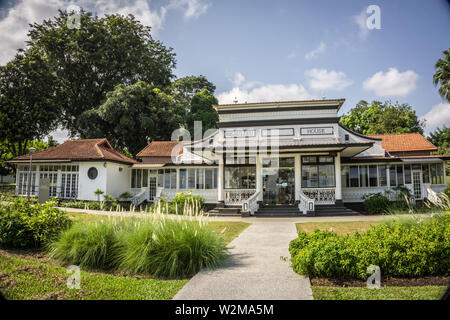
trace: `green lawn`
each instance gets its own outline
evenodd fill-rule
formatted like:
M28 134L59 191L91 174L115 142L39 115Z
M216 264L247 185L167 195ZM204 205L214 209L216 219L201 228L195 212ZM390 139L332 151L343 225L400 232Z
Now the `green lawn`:
M443 286L422 286L400 287L388 286L390 287L382 287L379 289L369 289L365 287L336 287L312 286L313 296L315 300L439 300L444 294L447 287Z
M148 277L141 277L121 276L99 272L81 271L81 289L68 289L66 283L69 276L64 267L44 263L35 260L19 258L9 255L4 251L0 251L0 290L7 299L79 299L87 300L92 299L109 299L118 300L131 299L164 300L171 299L184 285L189 279L173 280L152 279ZM249 223L237 222L213 221L208 224L217 232L221 233L227 243L231 241L250 225ZM88 223L108 219L107 216L70 212L69 216L72 220L84 223ZM110 219L120 219L118 216ZM138 218L124 218L128 219L140 219Z
M0 289L5 298L10 299L18 299L22 300L27 299L79 299L88 300L93 299L100 300L107 299L120 300L131 299L164 300L171 299L184 285L189 280L160 280L120 276L116 276L107 274L81 271L80 289L69 289L66 284L67 279L69 276L65 268L50 265L31 260L20 259L5 255L0 255Z
M318 222L296 223L297 231L302 231L310 233L317 229L322 230L334 231L338 234L348 234L348 233L352 234L356 232L362 233L368 230L370 226L375 225L379 223L378 221L353 221L347 222Z
M213 228L216 232L220 233L225 230L222 234L227 243L231 242L237 236L245 229L250 225L250 223L242 222L216 221L209 222L209 226ZM79 221L85 223L89 223L102 220L106 220L109 218L105 215L98 215L82 213L70 212L68 214L71 219L75 221ZM122 219L119 217L111 217L111 219ZM140 218L135 218L132 217L124 219L142 219Z

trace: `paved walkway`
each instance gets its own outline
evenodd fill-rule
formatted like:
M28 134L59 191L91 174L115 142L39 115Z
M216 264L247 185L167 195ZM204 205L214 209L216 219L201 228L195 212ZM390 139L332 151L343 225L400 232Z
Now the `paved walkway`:
M288 245L290 241L296 237L296 228L293 222L271 220L271 223L260 221L253 223L229 244L230 256L221 267L213 270L203 270L193 277L176 295L174 299L198 300L202 299L207 300L223 299L230 300L257 300L261 299L274 300L287 300L312 299L312 295L309 278L295 273L290 266L289 261L283 261L280 257L289 257Z

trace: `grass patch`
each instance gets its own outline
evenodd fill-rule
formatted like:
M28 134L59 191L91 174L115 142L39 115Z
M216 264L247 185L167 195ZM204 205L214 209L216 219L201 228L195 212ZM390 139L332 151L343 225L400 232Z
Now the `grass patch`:
M312 286L312 290L313 296L315 300L438 300L442 298L447 288L446 286L423 286L401 287L382 287L379 289L369 289L365 287L347 287L345 288L333 287Z
M297 232L304 232L311 233L316 230L327 231L332 231L340 235L345 234L353 234L357 232L360 233L367 231L370 227L381 223L377 221L347 221L345 222L316 222L298 223L296 224Z
M142 278L126 277L97 273L89 272L81 270L81 286L80 290L67 288L66 282L69 275L64 268L50 265L30 260L16 258L4 255L0 255L0 289L5 298L17 300L40 299L109 300L166 300L170 299L185 285L188 280L159 280Z

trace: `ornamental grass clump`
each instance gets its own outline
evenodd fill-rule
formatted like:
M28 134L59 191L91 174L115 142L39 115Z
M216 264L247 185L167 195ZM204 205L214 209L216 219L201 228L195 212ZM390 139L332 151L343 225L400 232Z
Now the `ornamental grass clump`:
M106 269L115 267L116 263L116 252L120 244L117 238L118 230L124 227L122 224L111 221L102 221L89 224L76 223L69 229L62 233L59 238L48 246L50 257L70 264L74 264L83 267Z
M128 232L121 235L122 243L118 258L120 269L134 273L147 273L157 277L178 278L192 275L204 268L218 267L226 256L226 245L224 239L216 233L202 220L183 218L164 218L158 217L143 220L137 224L134 232Z
M62 233L60 237L49 246L49 253L50 257L72 264L84 267L121 270L131 273L143 273L162 278L178 278L192 275L204 268L210 268L217 267L225 259L227 251L225 240L210 227L201 214L184 216L163 214L156 209L153 214L146 215L138 219L117 219L88 224L77 223L69 230Z

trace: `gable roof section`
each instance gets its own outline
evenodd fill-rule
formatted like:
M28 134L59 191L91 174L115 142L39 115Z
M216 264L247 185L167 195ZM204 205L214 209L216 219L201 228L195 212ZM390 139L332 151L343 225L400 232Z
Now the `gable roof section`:
M143 149L137 154L137 157L171 157L172 155L172 149L182 142L176 141L153 141ZM180 148L179 154L182 154L182 148Z
M391 152L396 152L419 151L437 151L438 149L422 135L419 133L404 133L402 134L386 134L368 135L369 137L378 138L382 139L382 146L386 151Z
M33 156L33 161L59 161L63 160L70 161L85 161L89 160L96 161L111 161L130 164L136 163L136 161L115 150L106 138L94 139L69 140L58 146L34 153ZM23 162L30 159L30 155L28 154L14 158L11 162Z

